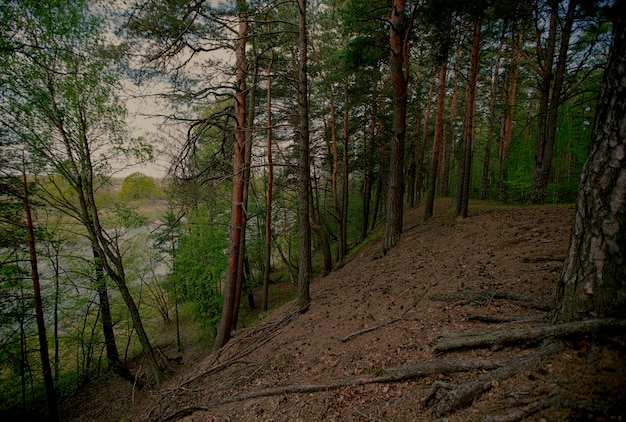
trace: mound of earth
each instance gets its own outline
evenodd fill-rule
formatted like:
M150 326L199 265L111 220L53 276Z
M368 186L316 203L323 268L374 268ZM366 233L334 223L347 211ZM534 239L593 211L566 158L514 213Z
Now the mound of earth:
M372 421L447 420L451 421L518 420L622 420L626 382L624 337L614 336L609 340L594 341L588 336L567 337L559 347L546 351L545 342L494 344L489 347L447 350L441 348L442 340L461 334L484 332L510 333L547 326L547 312L567 249L574 212L573 206L514 207L472 202L468 219L456 220L449 215L446 200L436 203L435 216L427 222L422 222L422 208L405 212L404 232L399 245L382 259L374 259L381 242L373 240L354 253L346 264L311 285L312 302L307 309L298 309L293 302L272 313L253 328L240 330L220 353L211 355L198 362L185 361L169 381L149 391L135 392L128 383L117 395L121 403L133 402L124 416L127 420L236 421ZM111 420L111 402L89 403L90 412L77 412L75 420ZM475 383L481 384L476 393L461 395ZM511 366L516 368L501 377Z

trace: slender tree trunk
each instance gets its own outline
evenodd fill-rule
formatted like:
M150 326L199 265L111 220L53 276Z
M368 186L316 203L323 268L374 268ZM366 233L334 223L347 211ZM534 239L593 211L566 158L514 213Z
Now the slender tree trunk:
M245 0L238 0L237 5L239 12L238 18L239 22L238 36L235 50L236 60L236 91L234 111L236 121L233 172L233 196L231 212L231 220L228 261L226 273L226 280L224 292L224 300L221 319L217 332L214 346L214 350L219 350L227 343L231 336L236 295L239 260L243 222L244 184L245 151L246 135L246 66L245 48L247 39L248 25Z
M343 148L342 152L343 156L342 169L342 189L341 212L340 226L338 246L341 251L340 256L338 256L338 263L341 264L345 259L348 253L347 238L348 203L349 197L349 140L349 110L348 106L349 102L348 82L346 79L345 84L345 97L343 119Z
M466 97L464 127L464 133L462 143L462 155L460 159L456 186L455 191L455 216L463 218L466 218L468 214L468 206L471 183L474 140L475 105L479 64L480 43L481 35L481 20L475 17L473 32L471 58L467 89Z
M490 184L490 176L489 176L491 160L491 154L494 134L495 120L496 99L500 65L504 42L505 34L503 33L500 38L491 82L489 102L489 111L487 135L486 145L484 155L481 185L480 200L488 200Z
M272 70L274 58L274 51L272 47L270 51L270 58L267 70L267 147L268 175L266 207L265 226L265 246L264 269L263 283L262 306L262 311L267 311L268 307L269 293L269 286L271 270L271 251L272 229L272 211L273 191L274 171L272 145L273 141L272 102Z
M497 194L499 200L504 201L507 199L507 191L506 186L508 178L508 169L507 163L510 153L510 149L512 138L512 133L513 121L516 99L523 39L523 29L520 28L514 46L513 58L510 62L510 66L505 81L506 86L504 90L504 110L500 129L499 144L499 168Z
M417 166L416 173L417 171L416 188L416 200L417 204L420 204L422 199L422 193L424 190L424 181L425 177L424 172L424 165L425 155L428 144L428 137L430 129L430 123L432 107L434 95L434 90L437 79L437 75L435 71L435 67L433 67L433 72L431 77L427 99L424 119L422 125L422 133L421 140L417 147Z
M95 273L95 285L99 300L99 305L101 317L102 327L108 363L110 369L124 379L131 382L135 379L130 372L122 362L116 344L113 326L113 320L110 307L108 292L104 275L104 270L100 256L97 251L96 247L92 247L94 259Z
M429 184L424 214L424 221L431 217L432 218L436 191L437 176L439 169L440 154L443 136L443 120L446 86L446 79L448 62L447 53L441 64L439 73L437 105L435 124L435 130L429 174ZM447 37L449 39L450 30Z
M563 79L565 74L567 57L577 0L570 0L565 21L563 26L556 66L553 72L552 65L554 52L556 44L556 27L558 23L558 2L552 2L551 7L551 16L547 50L543 69L537 141L535 147L535 163L531 183L531 191L529 202L535 204L540 204L544 202L549 181L556 132L558 109L562 102Z
M363 214L363 223L362 227L361 238L365 239L368 235L370 223L370 215L372 191L373 173L373 161L375 150L376 120L376 97L377 99L376 90L377 88L375 83L373 90L373 101L371 105L371 111L369 137L364 137L363 152L364 157L363 162L364 185L363 186L363 206L362 210Z
M454 75L451 102L450 103L450 109L448 130L446 134L445 148L440 190L443 196L450 196L449 182L450 164L452 162L453 154L457 140L457 126L456 121L458 105L458 89L459 79L460 59L463 42L462 43L463 37L459 35L457 45L455 56L455 61L453 71Z
M626 318L626 153L626 91L625 86L626 72L626 3L622 0L616 0L611 16L614 20L613 37L596 111L594 129L590 142L590 152L582 172L575 219L572 232L569 252L560 276L556 297L556 305L552 315L555 322L566 322L594 317Z
M244 271L246 259L246 236L248 217L249 190L251 171L252 145L252 129L254 124L255 110L255 96L259 65L257 57L254 63L253 79L248 102L249 106L247 112L247 122L245 128L245 150L244 154L243 187L243 209L241 227L240 250L238 262L237 281L235 296L235 304L233 310L232 329L235 330L237 326L241 300L248 273Z
M29 256L33 286L33 295L39 343L40 355L49 416L50 421L60 421L55 388L52 371L50 363L46 330L40 286L34 229L29 199L28 183L24 165L23 172L23 182L24 186L23 197L23 205L27 221L26 227L28 236Z
M298 30L299 34L299 65L298 94L297 99L298 103L299 125L299 211L299 258L298 281L298 293L297 302L299 306L303 307L310 303L310 284L312 276L311 238L309 191L311 187L310 164L309 127L308 86L308 62L307 58L308 52L307 27L306 15L307 0L298 0L299 14Z

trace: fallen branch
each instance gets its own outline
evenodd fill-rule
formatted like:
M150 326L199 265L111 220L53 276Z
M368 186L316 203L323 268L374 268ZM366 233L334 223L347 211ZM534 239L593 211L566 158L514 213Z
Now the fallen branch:
M550 311L552 298L549 294L543 296L530 294L509 290L473 290L469 289L460 292L430 295L430 299L434 301L446 301L461 300L481 302L485 303L493 299L504 299L524 307L546 311Z
M195 405L176 410L162 418L163 422L189 415L197 411L207 411L219 405L234 402L238 402L261 397L278 396L288 394L301 394L335 390L347 387L353 387L371 384L397 382L439 374L480 370L490 370L502 367L510 363L510 359L476 359L474 360L440 360L406 366L386 368L376 373L357 376L330 383L318 384L293 384L250 391L213 400L204 405Z
M462 384L447 393L438 403L435 409L435 413L439 418L463 407L471 405L475 398L481 395L493 386L494 381L499 381L507 379L521 371L537 365L543 357L558 352L563 346L551 343L526 356L516 359L509 364L494 370Z
M508 344L515 344L536 343L548 338L560 338L591 333L600 333L607 334L626 331L626 319L593 319L561 324L540 326L523 329L509 330L504 330L480 334L455 334L442 337L439 342L435 347L436 352L445 352L460 349L484 347L501 346Z

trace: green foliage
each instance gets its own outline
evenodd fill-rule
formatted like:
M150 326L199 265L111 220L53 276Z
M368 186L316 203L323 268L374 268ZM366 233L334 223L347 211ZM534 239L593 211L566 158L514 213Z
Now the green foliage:
M201 207L191 214L187 222L187 230L180 238L174 265L175 271L171 276L177 284L182 300L193 305L196 318L204 328L213 332L220 320L223 296L222 288L225 277L225 270L227 262L227 215L218 216L212 220L207 220L208 211L207 207Z
M158 188L154 180L154 179L139 172L136 172L126 177L123 182L119 194L122 201L133 201L145 199L151 200L164 198L164 194L162 190Z

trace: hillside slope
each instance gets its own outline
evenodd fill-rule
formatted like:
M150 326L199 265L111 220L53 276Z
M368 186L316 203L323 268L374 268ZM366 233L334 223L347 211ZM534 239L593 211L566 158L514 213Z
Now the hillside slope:
M626 391L625 355L602 343L592 345L583 338L566 342L566 348L543 357L535 357L539 344L501 346L441 353L434 350L442 335L463 332L523 329L544 324L545 311L536 309L551 297L567 249L574 210L572 206L511 207L480 203L472 204L469 219L452 220L443 201L437 203L435 218L423 224L421 208L407 212L401 243L384 258L373 260L380 242L370 242L353 255L346 265L312 284L312 303L306 311L297 310L293 303L285 305L253 328L239 331L221 353L197 362L185 362L185 367L167 383L150 392L137 393L129 420L237 421L388 421L435 420L444 416L450 421L473 421L526 409L528 420L596 419L587 410L595 405L595 414L622 415L623 409L614 408ZM481 393L449 408L445 407L455 396L454 388L482 376L489 381ZM498 380L491 370L521 356L530 358L528 367ZM486 316L520 318L511 322L482 322ZM535 301L524 303L525 293ZM529 412L534 404L543 410Z

